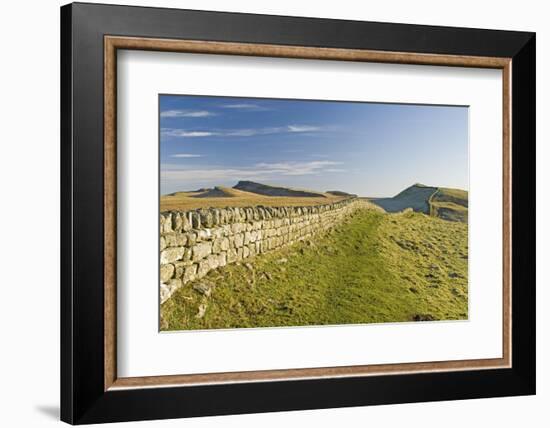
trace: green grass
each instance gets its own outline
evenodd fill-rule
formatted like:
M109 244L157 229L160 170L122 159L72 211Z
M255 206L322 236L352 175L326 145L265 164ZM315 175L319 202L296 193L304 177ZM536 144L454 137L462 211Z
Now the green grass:
M438 188L438 192L435 194L433 199L436 201L448 202L452 202L456 204L464 207L468 207L468 192L464 190L459 189L447 188Z
M468 207L468 193L466 190L456 189L450 189L446 187L439 187L436 192L432 195L431 202L451 202L467 209Z
M436 192L429 198L430 210L430 215L438 217L447 220L468 223L468 192L460 189L442 188L438 188Z
M205 329L393 322L420 320L449 320L466 319L468 308L467 273L467 224L444 221L424 214L412 212L389 214L371 210L362 210L323 237L301 243L211 272L202 280L216 285L209 298L197 292L188 284L174 294L161 308L161 330ZM206 308L203 318L196 317L201 305Z
M458 204L451 202L431 202L431 215L447 220L468 223L468 208Z

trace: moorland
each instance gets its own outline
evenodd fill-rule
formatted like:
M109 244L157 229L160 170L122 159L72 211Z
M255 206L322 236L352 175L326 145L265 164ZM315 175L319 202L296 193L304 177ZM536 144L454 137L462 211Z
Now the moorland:
M234 328L448 320L462 320L468 318L468 193L463 190L414 184L391 198L364 198L366 208L355 211L327 232L276 250L221 267L180 288L161 307L161 330ZM266 206L309 206L333 203L358 196L339 190L322 192L273 186L243 180L232 187L219 186L173 193L161 197L160 211L186 211L204 208Z

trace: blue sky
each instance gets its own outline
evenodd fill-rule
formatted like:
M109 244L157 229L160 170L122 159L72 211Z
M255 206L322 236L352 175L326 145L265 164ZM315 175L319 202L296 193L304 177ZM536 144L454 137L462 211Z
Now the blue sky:
M270 184L318 190L341 190L365 196L391 196L417 182L429 185L468 189L468 108L456 106L436 106L369 103L171 95L160 95L160 128L161 194L218 185L232 186L240 180L250 180Z

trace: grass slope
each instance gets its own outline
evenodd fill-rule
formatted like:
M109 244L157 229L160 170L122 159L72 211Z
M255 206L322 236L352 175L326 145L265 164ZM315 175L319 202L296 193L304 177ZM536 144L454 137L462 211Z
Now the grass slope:
M221 186L217 186L210 189L206 189L199 193L191 195L190 197L197 198L217 198L222 197L226 198L235 196L231 189L226 188Z
M231 207L245 207L262 205L265 206L304 206L325 204L348 198L344 196L324 193L317 197L273 196L267 196L228 187L217 186L213 189L205 189L201 192L178 192L161 196L160 201L160 211L179 210L189 210L208 207L218 208Z
M447 202L451 202L464 207L468 208L468 192L464 190L458 189L446 188L440 187L437 192L433 196L433 201Z
M430 210L430 214L434 216L439 217L446 220L464 222L468 222L468 192L459 189L443 188L438 188L436 192L429 198Z
M326 236L263 255L243 264L230 265L209 274L201 281L217 285L209 298L201 294L189 284L179 290L161 308L161 330L168 330L311 325L466 319L468 307L467 274L467 224L454 223L414 212L391 214L370 210L361 210ZM201 306L206 309L203 317L197 318Z

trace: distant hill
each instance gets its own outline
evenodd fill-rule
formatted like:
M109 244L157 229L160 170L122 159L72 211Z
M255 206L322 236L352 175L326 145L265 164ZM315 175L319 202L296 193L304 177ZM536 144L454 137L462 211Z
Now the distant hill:
M427 186L417 183L407 188L392 198L371 198L370 200L381 207L388 212L397 212L402 211L407 208L411 208L415 211L438 217L447 220L464 222L468 222L468 192L463 190L457 189L435 187Z
M326 193L337 196L352 197L357 197L357 195L355 194L348 193L343 191L333 190L329 191L326 192Z
M275 186L249 181L240 181L233 187L216 186L212 188L201 188L197 190L176 192L161 197L161 211L177 209L194 209L206 207L245 206L299 206L323 204L358 196L344 191L334 190L324 192ZM400 212L408 208L429 215L451 221L468 223L468 192L464 190L440 187L428 186L417 183L402 191L393 197L385 198L365 198L388 213Z
M217 186L213 188L199 189L196 194L189 197L198 198L213 198L232 197L236 197L235 192L232 191L233 189L223 187Z
M383 208L388 212L398 212L411 207L414 211L430 214L429 198L437 191L436 187L425 186L417 183L405 189L395 196L390 198L375 198L370 200Z
M204 208L213 208L263 206L308 206L325 204L343 200L353 196L344 192L328 193L272 186L248 181L240 181L235 187L216 186L211 188L202 188L195 190L174 192L160 197L160 208L161 212L172 210L186 210Z
M267 196L286 197L326 197L322 192L316 192L273 186L250 181L240 181L232 188L248 192Z

